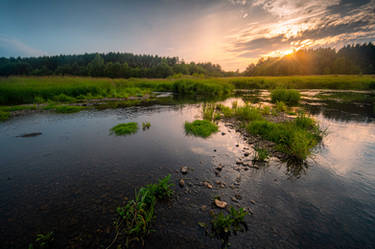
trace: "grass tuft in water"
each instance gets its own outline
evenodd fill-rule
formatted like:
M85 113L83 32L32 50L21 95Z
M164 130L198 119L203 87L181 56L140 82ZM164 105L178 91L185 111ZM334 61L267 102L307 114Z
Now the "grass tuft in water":
M111 248L111 247L120 235L124 235L125 247L127 248L134 243L140 243L143 245L146 238L152 231L151 227L154 216L155 207L157 200L168 199L174 194L171 188L174 184L169 183L171 175L169 175L164 178L159 180L157 184L150 184L140 189L135 195L135 199L130 201L124 206L116 208L119 216L119 220L115 223L116 227L116 235L113 241L107 248Z
M10 117L10 113L9 112L1 111L0 112L0 122L3 121L5 121L9 119Z
M298 104L300 99L300 94L297 90L291 89L276 89L271 92L271 99L273 103L276 103L281 101L288 105L289 106L293 106Z
M53 248L52 245L54 241L54 234L53 232L49 232L45 234L37 234L37 236L34 243L30 243L28 247L28 249L44 249Z
M150 129L151 125L151 123L149 122L142 122L142 129L145 130Z
M210 234L211 236L221 240L222 244L221 248L228 248L230 245L229 240L230 236L235 235L240 232L244 232L248 230L247 224L245 223L244 218L248 213L242 208L237 210L231 206L228 214L223 214L222 212L215 214L213 218L210 223L211 223L211 230Z
M255 152L256 152L255 156L254 161L263 162L265 162L267 158L268 160L269 155L268 151L264 149L260 148L255 148Z
M209 137L212 133L218 132L218 126L210 121L206 120L196 120L193 122L185 122L185 130L186 134L197 136L205 138Z
M323 134L314 120L303 115L299 115L295 120L281 123L274 123L264 120L260 120L249 123L247 127L247 131L252 134L261 136L262 138L276 143L276 149L297 160L305 160L315 146L321 141Z
M119 136L120 135L127 135L136 133L138 130L138 124L135 122L128 122L130 123L125 123L119 124L110 129L112 135L114 132L114 134Z

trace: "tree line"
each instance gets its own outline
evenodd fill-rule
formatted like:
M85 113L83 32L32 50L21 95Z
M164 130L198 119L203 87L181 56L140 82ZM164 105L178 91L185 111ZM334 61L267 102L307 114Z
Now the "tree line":
M150 55L137 55L129 53L110 53L104 54L94 53L86 54L79 55L67 55L49 56L22 58L0 58L0 76L21 75L33 75L37 76L60 75L86 76L99 77L124 78L136 77L145 78L165 78L176 74L189 75L202 75L218 77L232 75L232 73L223 71L220 65L209 63L186 63L177 57L162 57Z
M292 54L281 57L260 58L256 64L250 64L242 74L246 76L271 76L294 75L304 75L339 74L375 74L375 46L371 43L364 44L348 45L337 51L331 48L304 49L293 52Z

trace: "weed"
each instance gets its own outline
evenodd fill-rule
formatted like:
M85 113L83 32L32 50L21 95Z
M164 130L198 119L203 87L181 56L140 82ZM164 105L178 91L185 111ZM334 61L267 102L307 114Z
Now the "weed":
M231 206L228 214L223 214L221 211L219 214L215 214L211 222L211 236L221 240L222 244L221 248L228 248L230 245L229 240L230 236L235 235L240 232L244 232L248 230L247 226L243 218L248 214L243 208L237 210Z
M260 148L255 148L256 155L255 156L254 161L263 162L269 157L269 154L267 150Z
M138 130L138 124L135 122L128 122L130 123L125 123L119 124L110 129L111 134L120 135L127 135L136 133Z
M143 246L146 237L152 232L151 228L154 217L154 211L157 200L170 198L174 192L170 189L173 184L169 183L171 175L159 180L157 184L150 184L139 189L139 190L135 195L135 200L130 200L125 206L116 208L119 218L115 223L116 227L116 235L111 244L106 249L110 248L118 238L120 234L124 234L125 246L128 248L133 243L140 242Z
M29 244L29 249L43 249L52 248L52 244L54 241L54 234L53 232L49 232L45 234L39 234L38 233L34 243ZM35 247L34 245L35 243Z
M210 121L206 120L196 120L193 122L185 122L185 130L186 134L190 134L196 136L202 137L205 138L209 137L212 133L218 132L218 126Z
M291 89L276 89L271 92L271 99L273 103L276 103L281 101L288 105L289 106L297 105L300 99L300 94L297 90Z
M151 127L151 123L149 122L142 122L142 129L145 130L150 128Z
M0 112L0 122L3 121L8 120L10 117L10 113L9 112L1 111Z

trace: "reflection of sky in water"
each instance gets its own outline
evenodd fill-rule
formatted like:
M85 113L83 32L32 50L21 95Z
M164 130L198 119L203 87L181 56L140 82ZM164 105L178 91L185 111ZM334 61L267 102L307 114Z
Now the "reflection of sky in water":
M328 129L328 134L324 139L324 148L317 158L321 165L328 167L337 174L343 176L347 176L354 173L359 174L363 173L365 171L368 176L374 178L375 174L375 168L373 166L375 151L375 123L343 122L324 118L322 114L316 117L319 121L321 126Z

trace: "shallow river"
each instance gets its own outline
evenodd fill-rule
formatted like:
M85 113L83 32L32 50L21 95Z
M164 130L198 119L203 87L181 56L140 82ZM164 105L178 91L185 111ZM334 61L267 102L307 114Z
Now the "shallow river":
M219 196L231 205L251 208L253 214L245 217L250 231L231 238L232 248L375 248L375 128L374 113L367 106L330 102L323 105L308 101L305 105L328 133L322 144L304 166L288 166L275 160L257 169L236 171L236 159L243 155L246 145L239 134L220 123L220 132L207 139L185 136L184 122L200 118L201 104L141 107L99 111L85 111L67 115L47 113L33 114L15 118L0 124L0 248L25 248L34 240L36 233L55 231L55 248L105 248L114 236L113 220L116 216L115 208L124 203L126 197L133 198L134 190L171 173L176 193L173 201L158 203L154 225L155 231L146 242L145 248L220 248L220 242L206 237L198 222L209 222L209 212L199 210L203 204L211 208L214 196ZM151 128L145 131L140 130L134 135L117 137L109 134L109 129L117 124L131 121L141 123L149 120ZM183 189L178 186L178 181L182 176L179 171L181 166L187 166L191 169L185 178L186 185ZM32 132L42 132L40 136L24 138L16 136ZM216 176L214 167L220 163L224 165L220 178ZM199 184L206 180L214 184L214 189L209 189ZM242 197L238 204L230 199L239 193ZM219 187L214 181L222 181L226 188ZM234 188L229 187L236 181L240 184Z

